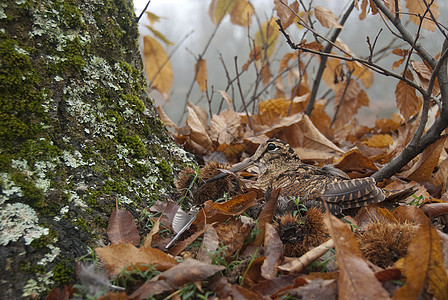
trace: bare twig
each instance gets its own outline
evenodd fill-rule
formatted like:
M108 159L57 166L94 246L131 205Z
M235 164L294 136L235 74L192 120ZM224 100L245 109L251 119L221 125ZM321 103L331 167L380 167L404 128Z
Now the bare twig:
M138 23L143 15L146 11L151 1L152 0L148 0L148 1L145 6L143 10L142 10L140 14L137 18L136 22Z
M341 96L330 124L330 128L331 128L335 121L337 117L337 115L341 106L343 102L347 91L350 84L350 81L352 72L350 71L349 70L347 77L347 82L344 88L344 90Z
M249 125L252 131L254 131L254 128L249 114L247 110L247 108L244 97L241 87L240 80L239 81L238 71L237 56L234 57L235 69L236 77L237 81L237 85L240 93L241 99L243 106L245 112L248 119Z

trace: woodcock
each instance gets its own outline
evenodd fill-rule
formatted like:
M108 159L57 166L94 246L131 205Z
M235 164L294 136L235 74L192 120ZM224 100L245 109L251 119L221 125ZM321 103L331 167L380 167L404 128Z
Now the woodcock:
M295 207L295 203L293 199L299 199L300 203L310 206L315 206L324 207L323 200L327 203L329 208L332 213L339 214L342 210L361 207L371 203L377 203L385 200L385 195L381 189L377 187L373 178L348 179L344 172L332 167L325 167L321 168L303 163L289 144L277 139L270 139L260 145L253 156L229 169L228 171L233 172L240 171L254 165L258 167L260 172L257 180L253 187L262 189L271 188L276 189L281 187L281 196ZM212 178L211 180L215 180L227 175L223 173Z

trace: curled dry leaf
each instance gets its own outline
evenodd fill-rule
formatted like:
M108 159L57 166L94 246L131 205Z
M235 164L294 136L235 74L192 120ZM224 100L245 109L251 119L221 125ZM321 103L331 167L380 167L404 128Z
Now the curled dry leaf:
M294 11L297 15L299 12L299 5L297 1L294 1L291 5L290 3L289 8L278 0L274 0L274 9L277 13L277 15L280 19L282 23L283 28L285 29L291 25L296 17L294 13L291 11Z
M448 214L448 203L426 203L428 204L423 204L420 208L426 215L427 217L431 219L438 216L446 214Z
M321 6L315 6L314 10L315 14L316 17L321 24L323 26L327 28L342 28L342 26L337 22L337 18L333 13L332 11L328 9Z
M396 87L395 92L397 106L400 112L405 119L408 120L413 116L418 113L421 107L422 103L421 98L417 96L415 88L408 85L403 81L399 81ZM406 72L406 77L411 80L414 80L412 75L410 71Z
M198 85L201 92L204 93L207 87L207 71L206 60L201 58L196 64L195 67L195 71L196 77L195 79Z
M436 1L432 1L427 4L430 3L431 15L427 12L427 8L425 2L417 0L406 0L406 7L410 14L410 20L415 24L423 28L430 31L434 31L437 27L432 18L433 16L436 22L440 14L438 5ZM419 16L425 16L425 18L421 20Z
M210 149L212 146L212 142L203 123L203 119L200 114L198 115L195 109L190 106L187 107L188 113L187 120L186 122L190 129L190 136L191 140L199 145L205 149Z
M378 170L373 161L373 160L367 157L358 150L360 149L352 149L336 161L338 161L335 165L335 167L345 172L350 175L351 172L356 172L357 174L370 175L374 172Z
M444 151L444 146L448 136L443 136L445 137L440 138L435 142L429 146L421 153L418 161L413 165L411 169L402 173L402 175L412 180L417 181L427 181L432 176L432 172L439 163L440 154Z
M177 264L176 260L160 250L149 247L142 247L138 248L131 244L125 244L121 243L119 244L115 244L99 248L95 248L95 251L111 277L113 277L119 274L123 268L140 263L147 264L156 265L157 270L163 271L168 269Z
M271 224L267 223L265 226L265 252L266 258L263 263L261 267L261 272L262 276L266 279L273 279L277 274L277 267L281 260L283 256L283 245L277 231Z
M397 219L397 221L402 223L407 222L411 222L416 225L425 224L430 221L426 215L425 215L424 211L417 207L418 206L410 205L403 205L398 207L392 212L393 216Z
M133 299L146 299L151 296L160 294L167 291L178 289L186 284L201 281L224 269L224 266L219 266L201 262L200 261L188 258L181 263L162 273L148 281L133 293L130 297Z
M232 218L223 223L219 223L215 225L215 229L219 237L219 240L222 246L226 247L225 250L225 256L229 257L233 255L237 252L241 250L244 244L245 239L249 237L251 230L255 224L253 220L247 217L242 216L238 219Z
M219 245L219 238L213 226L209 226L205 232L204 231L204 235L201 246L197 254L197 259L202 262L211 264L212 262L211 254L218 249Z
M373 272L363 258L355 238L349 228L343 222L332 215L328 211L325 215L325 222L334 241L338 266L340 273L338 281L338 297L341 299L390 299L388 292L383 288L381 284L376 278Z
M108 237L112 244L126 243L130 243L136 246L140 244L140 237L138 233L136 224L131 213L124 209L119 209L116 207L113 211L110 217L107 231Z
M398 289L394 295L394 299L418 299L424 290L433 294L436 299L448 299L448 279L446 271L443 266L444 266L440 239L436 229L432 226L429 221L422 223L419 227L417 233L408 248L408 253L404 259L398 261L396 265L401 271L406 278L405 285Z
M277 206L278 198L280 193L280 189L277 189L266 193L267 198L268 197L267 201L260 214L258 220L259 232L255 239L251 244L255 246L261 246L265 240L265 236L266 224L271 223L274 215L275 210Z

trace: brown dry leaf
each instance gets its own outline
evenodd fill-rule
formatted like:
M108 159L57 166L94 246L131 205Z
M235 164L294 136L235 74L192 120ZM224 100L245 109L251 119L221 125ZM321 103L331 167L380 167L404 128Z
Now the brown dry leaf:
M428 292L433 294L436 299L448 299L448 280L446 271L443 266L444 266L440 239L436 229L432 226L429 221L420 225L418 229L417 233L408 248L408 252L406 257L397 261L396 265L402 272L406 279L405 285L396 291L394 295L394 299L417 299L426 288Z
M235 4L232 9L230 13L230 19L233 24L241 26L246 27L250 26L251 24L252 17L254 13L254 9L251 3L246 0L234 0Z
M314 50L318 51L322 51L324 50L324 46L318 42L316 41L312 41L314 42L308 43L301 45L302 48Z
M193 141L201 146L206 149L212 149L212 142L207 132L205 127L203 125L203 120L196 112L191 106L187 106L188 114L186 122L190 129L190 137Z
M203 206L203 208L199 211L195 220L192 225L196 226L196 228L201 228L205 224L209 224L215 222L223 222L232 216L236 216L241 214L248 208L255 205L256 198L257 194L253 191L246 194L236 196L229 200L225 202L221 203L215 203L211 201L206 201Z
M150 209L151 212L162 213L161 218L161 223L165 226L171 229L171 225L175 215L178 211L179 207L178 203L175 202L170 200L162 202L158 200L155 203Z
M193 242L198 238L211 226L213 225L209 224L204 225L202 222L201 228L203 229L199 230L195 230L193 234L184 240L183 240L170 249L168 253L173 256L177 256L183 251Z
M421 153L418 161L414 164L410 170L406 171L400 174L412 180L420 182L429 180L435 167L438 166L439 162L440 155L444 149L444 146L447 139L447 136L440 138L435 142L429 146Z
M371 11L373 16L374 15L378 12L378 10L375 4L372 0L362 0L361 7L361 12L358 19L363 20L366 16L369 11ZM367 8L369 4L369 9L367 9Z
M73 288L73 284L68 284L70 285L65 285L61 288L57 287L53 288L50 292L44 299L45 300L67 300L71 299L74 293L75 291L76 293L76 288Z
M220 90L217 91L221 94L221 95L226 101L229 110L233 110L232 104L231 106L232 101L230 97L227 93L227 92Z
M397 221L393 214L387 209L378 207L376 204L370 204L366 206L361 208L356 215L355 218L356 221L361 228L366 225L373 222L390 223L397 223Z
M144 247L151 247L152 240L154 235L158 233L160 229L160 223L162 216L163 215L161 215L154 224L151 230L147 235L144 240Z
M200 282L226 268L223 266L213 265L189 258L181 263L160 274L148 281L144 284L132 294L129 296L133 299L147 299L148 297L160 294L166 291L179 289L186 284L196 282Z
M336 84L334 105L335 109L339 106L339 110L337 114L336 120L334 124L336 128L341 128L345 126L356 114L358 110L361 106L368 106L369 102L368 96L364 91L360 89L359 83L357 81L350 79L350 82L347 88L347 82L342 81Z
M266 193L265 197L269 197L259 216L258 221L259 232L255 239L251 244L255 246L261 246L265 240L266 223L267 224L271 223L277 204L278 198L280 193L280 188Z
M242 71L246 71L248 70L249 66L253 61L257 61L261 59L261 48L259 45L258 47L254 47L250 52L248 61L243 65L242 70ZM226 92L217 90L224 96L222 97L227 98L221 93L225 93L228 94ZM228 96L228 95L226 96L230 99Z
M297 53L293 52L288 52L282 57L279 63L279 69L278 73L279 73L285 69L289 67L289 61L292 59L296 59L297 57Z
M398 114L394 113L392 117L392 119L377 119L375 122L374 130L375 129L380 133L384 133L382 134L396 132L400 126L402 126L404 122L404 119Z
M207 87L207 71L206 60L201 58L196 64L195 67L195 71L196 77L195 79L198 85L201 92L205 92L205 91Z
M428 204L424 204L420 207L421 211L422 209L426 215L431 219L438 216L445 214L448 214L448 203L426 203Z
M393 143L393 139L391 135L387 134L377 134L367 138L367 139L362 142L362 143L370 147L377 148L387 148Z
M98 298L98 300L125 300L130 299L126 294L125 292L119 292L121 293L114 292L110 292ZM60 298L59 300L61 300Z
M202 127L207 128L208 114L207 112L203 107L195 105L193 103L189 102L187 102L187 107L193 109L202 125Z
M249 236L254 224L246 220L249 219L252 221L252 219L248 218L243 217L237 219L233 218L229 219L224 223L219 223L215 225L215 229L219 237L219 241L221 242L221 245L226 247L225 253L225 257L231 257L236 253L241 250L245 240Z
M360 63L355 61L354 62L348 61L346 62L345 62L349 70L352 70L352 74L361 81L365 88L369 88L373 83L374 79L374 72Z
M264 279L261 274L261 267L263 263L266 258L265 256L260 256L256 258L252 261L252 262L248 267L244 274L245 274L243 281L243 285L246 286L251 287L260 282L264 280Z
M261 267L261 275L266 279L272 279L276 277L277 273L277 268L283 256L283 244L281 240L277 231L271 224L267 223L265 226L265 252L266 258L263 263Z
M397 207L392 213L395 218L396 218L398 222L403 223L407 222L411 222L416 225L425 224L430 221L429 220L428 218L425 214L421 209L416 206L412 205L404 205Z
M229 0L212 0L209 7L209 16L210 18L215 24L219 24L225 16L231 12L233 8L237 3L237 1Z
M416 61L411 61L411 65L413 70L416 72L423 87L423 88L427 90L429 86L429 82L432 76L433 72L431 68L426 64L422 62ZM440 88L438 83L437 76L436 78L433 86L432 95L436 95L440 92Z
M212 262L211 254L218 249L219 245L219 238L213 226L209 226L205 232L204 231L204 235L201 246L197 254L196 259L202 262L211 264Z
M148 79L151 83L151 87L157 90L167 99L173 82L173 73L170 61L168 56L166 52L160 43L156 40L150 36L143 36L143 51L145 66L145 71Z
M430 31L434 31L437 27L432 19L431 14L425 12L427 8L424 1L418 0L406 0L406 7L409 11L410 15L410 19L415 25L420 25L421 21L418 15L427 17L423 21L421 27ZM434 0L426 3L432 3L430 8L436 22L440 14L438 3Z
M381 284L376 278L373 272L363 258L355 238L349 228L343 222L332 215L327 210L325 217L325 222L334 241L339 272L338 287L338 299L390 299L388 292L383 288Z
M340 68L341 62L341 60L337 58L328 58L326 63L326 67L324 70L322 77L325 83L330 89L335 90L336 88L335 78L339 75L338 68Z
M157 249L149 247L143 247L137 248L133 245L120 243L121 244L115 244L99 248L95 248L95 251L111 277L118 275L123 269L131 265L135 265L139 263L156 265L157 270L163 271L169 269L178 263L175 260L167 254Z
M160 118L167 127L172 127L176 129L176 130L178 129L176 125L168 116L160 106L157 106L156 109L159 114Z
M403 57L399 60L394 62L392 66L392 70L396 69L398 67L404 62L408 55L409 51L410 50L404 50L399 48L395 48L392 52L394 54Z
M278 0L274 0L274 9L277 13L277 15L280 19L284 28L285 29L291 25L296 17L291 11L290 8L297 14L299 13L299 5L297 1L295 1L291 4L290 4L288 9L288 7L284 5Z
M255 47L260 47L263 49L267 49L267 56L270 57L273 55L277 41L278 35L279 35L278 26L275 21L275 19L271 19L264 22L255 36Z
M269 68L269 64L267 63L265 63L262 68L261 71L262 81L264 85L267 85L269 83L271 76L271 74Z
M333 13L332 11L328 9L321 6L315 6L314 10L315 14L316 17L321 24L323 26L327 28L342 28L342 26L337 22L337 18Z
M225 144L229 145L233 143L238 137L241 137L243 129L243 125L241 123L241 113L238 113L232 110L225 110L218 115L214 114L210 121L209 134L210 138L214 141L218 142L219 145Z
M417 96L415 88L408 85L403 81L399 81L396 87L395 92L397 106L400 112L405 119L405 120L409 120L411 117L419 112L422 104L421 98ZM411 80L414 80L412 75L410 71L406 72L406 77Z
M354 172L361 174L371 174L378 170L373 161L360 152L359 149L352 149L337 160L335 167L347 173Z
M448 175L448 158L447 158L440 164L439 164L437 172L433 173L430 179L429 178L429 182L436 186L442 186L442 191L446 190L446 186Z
M140 244L140 237L137 230L137 226L135 222L131 213L124 209L120 209L119 210L117 206L113 211L110 217L108 226L107 231L108 237L112 244L126 243L130 243L136 246Z

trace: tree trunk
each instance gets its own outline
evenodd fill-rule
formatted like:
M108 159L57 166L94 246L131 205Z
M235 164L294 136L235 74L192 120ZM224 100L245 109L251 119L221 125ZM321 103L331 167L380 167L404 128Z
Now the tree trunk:
M109 216L117 200L120 208L126 208L136 215L158 199L164 199L170 190L175 169L191 162L185 153L174 144L145 92L146 82L142 73L142 65L138 47L138 32L132 2L124 0L85 1L79 0L20 0L2 2L0 9L0 217L0 295L6 299L16 299L34 294L41 295L51 287L73 281L75 258L88 254L88 246L93 247L106 242L106 230ZM147 220L140 220L142 235Z

